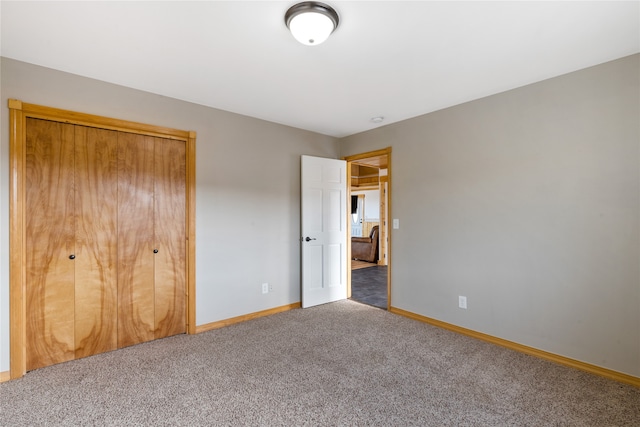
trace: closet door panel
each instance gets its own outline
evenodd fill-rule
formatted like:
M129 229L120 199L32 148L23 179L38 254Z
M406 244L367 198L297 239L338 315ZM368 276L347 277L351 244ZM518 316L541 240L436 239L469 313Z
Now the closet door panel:
M119 132L118 137L118 304L119 308L118 319L118 346L123 347L154 339L155 320L154 315L154 272L153 233L154 203L153 199L154 185L154 150L153 137Z
M80 126L75 126L75 155L76 177L75 209L76 215L75 334L75 357L77 358L117 349L117 223L118 211L117 207L118 193L117 132Z
M156 324L155 337L160 338L186 332L185 314L186 270L186 227L185 204L186 170L186 147L184 142L160 138L155 138L155 241L158 252L155 256L155 320Z
M26 340L27 370L33 369L73 359L74 353L74 261L68 257L74 254L74 134L72 125L35 119L27 119L26 134L26 236L26 293Z

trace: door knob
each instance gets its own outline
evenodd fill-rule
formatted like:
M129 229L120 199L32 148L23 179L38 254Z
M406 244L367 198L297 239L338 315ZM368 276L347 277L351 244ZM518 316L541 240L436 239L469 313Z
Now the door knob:
M307 236L305 239L305 241L310 242L308 241L315 240L317 239L315 238L311 238Z
M154 249L153 252L155 254L159 253L158 252L158 249Z
M73 254L69 255L69 259L73 260L74 258L75 260L75 256L76 255Z

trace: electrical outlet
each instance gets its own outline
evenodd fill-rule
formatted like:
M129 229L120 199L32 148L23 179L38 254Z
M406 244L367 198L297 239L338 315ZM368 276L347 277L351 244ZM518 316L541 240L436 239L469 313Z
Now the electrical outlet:
M273 285L270 283L269 282L268 288L268 292L273 292Z
M467 309L467 300L466 296L459 296L459 308L463 309Z
M262 293L265 294L269 292L269 283L262 283Z

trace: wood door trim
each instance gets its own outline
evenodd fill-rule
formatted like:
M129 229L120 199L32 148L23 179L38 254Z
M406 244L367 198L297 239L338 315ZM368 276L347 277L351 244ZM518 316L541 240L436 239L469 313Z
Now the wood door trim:
M195 182L196 131L187 131L76 112L26 103L13 99L8 99L10 115L10 137L9 156L10 178L10 233L9 240L10 254L9 295L10 305L10 369L9 374L11 379L22 377L26 372L26 300L25 296L26 282L25 260L26 256L25 236L26 212L25 208L26 126L26 118L34 118L98 128L152 136L184 141L186 145L186 227L187 233L186 258L187 264L186 293L186 317L187 333L191 334L195 333Z
M387 255L387 310L391 309L391 274L392 262L391 240L392 228L389 224L389 221L392 217L391 189L392 171L392 162L391 160L392 150L391 146L386 148L343 157L342 159L347 161L347 177L351 177L351 164L364 159L387 155L387 175L384 179L388 182L387 191ZM347 279L347 294L349 299L351 296L351 252L349 243L347 253L347 268L349 272ZM350 239L351 231L351 221L347 220L347 235ZM347 199L350 200L351 194L351 184L347 189Z
M146 124L119 119L106 117L49 107L26 103L16 100L9 100L9 108L16 108L11 105L21 105L20 110L28 117L79 125L126 132L131 133L187 141L193 132Z
M195 301L195 254L196 250L195 241L195 225L196 165L196 133L190 130L186 144L186 187L185 191L187 207L186 217L187 245L186 263L187 263L186 299L187 303L186 312L186 329L188 334L196 334Z
M350 162L358 163L358 160L360 160L377 157L391 154L391 146L386 148L377 150L343 157L343 160ZM390 166L388 164L388 169Z
M23 376L26 370L26 339L25 335L26 319L26 302L24 285L26 272L25 267L25 249L24 242L26 238L24 228L25 216L25 190L24 179L26 158L25 147L26 143L25 126L25 117L21 110L22 105L19 101L9 100L10 118L10 241L10 291L10 378L14 379Z

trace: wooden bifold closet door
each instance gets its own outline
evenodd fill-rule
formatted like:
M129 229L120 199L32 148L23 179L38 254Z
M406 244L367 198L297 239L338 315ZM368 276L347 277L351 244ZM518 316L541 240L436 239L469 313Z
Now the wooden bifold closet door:
M186 150L182 141L31 118L26 121L26 327L27 370L33 369L142 342L185 332L186 252L186 218L185 214Z

